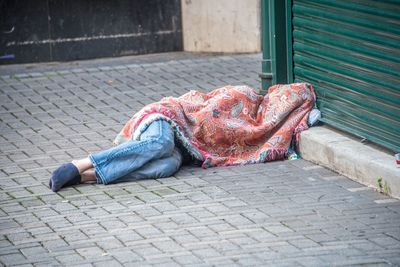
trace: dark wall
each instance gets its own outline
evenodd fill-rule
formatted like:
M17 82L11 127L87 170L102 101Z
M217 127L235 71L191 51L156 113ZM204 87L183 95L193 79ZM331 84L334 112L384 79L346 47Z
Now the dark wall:
M182 40L180 0L43 0L0 0L0 64L7 64L52 61L63 61L104 57L110 57L182 50Z

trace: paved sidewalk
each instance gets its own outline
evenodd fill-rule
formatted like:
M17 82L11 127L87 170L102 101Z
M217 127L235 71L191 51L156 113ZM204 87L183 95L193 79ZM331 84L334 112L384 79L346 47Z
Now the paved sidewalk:
M114 136L128 118L144 105L158 100L164 96L178 96L193 88L206 91L228 84L246 84L258 88L261 55L193 55L186 53L168 54L82 62L0 67L0 152L0 265L11 266L260 266L338 266L347 265L384 266L400 265L400 202L376 192L342 176L303 160L283 161L237 167L203 169L186 166L173 177L110 185L82 185L62 190L56 195L47 188L49 174L60 164L109 147Z

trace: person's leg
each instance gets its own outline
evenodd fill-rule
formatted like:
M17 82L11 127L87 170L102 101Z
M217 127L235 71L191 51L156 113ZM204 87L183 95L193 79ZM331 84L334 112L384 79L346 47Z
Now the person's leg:
M174 134L169 123L161 119L150 124L146 130L142 133L140 141L133 140L102 152L90 155L89 157L95 169L98 183L108 184L140 168L148 162L157 159L171 156L174 148Z
M83 174L94 167L95 169L95 175L97 182L107 184L139 168L151 160L171 156L174 148L174 134L169 124L165 121L159 120L150 124L146 130L142 133L140 141L133 140L99 153L91 155L87 158L72 161L72 163L64 164L54 171L49 182L49 187L55 192L63 187L83 182L92 181L94 175L90 172Z
M172 156L168 157L157 159L148 162L140 168L114 181L115 182L122 182L133 181L141 179L156 179L160 178L169 177L178 171L182 164L182 155L179 149L175 147ZM94 168L90 168L81 173L81 183L92 182L96 182L97 180L95 170Z
M140 141L133 140L110 149L91 155L87 158L79 160L74 160L72 163L64 164L53 172L49 185L53 191L57 191L62 187L78 183L82 181L82 174L95 167L95 174L98 183L106 184L112 182L117 179L142 167L143 165L152 160L171 156L174 148L174 134L169 124L165 121L159 120L150 124L146 130L142 133ZM83 175L83 181L91 181L94 176L90 173Z
M73 160L72 163L73 164L76 166L80 174L81 174L87 170L88 170L94 167L89 157L86 158L78 160Z
M94 182L98 181L97 180L94 168L91 168L81 173L81 183Z
M171 176L179 170L182 164L182 155L179 149L175 148L171 156L158 159L152 160L148 162L140 168L112 182L121 182L134 181L142 179L155 179L167 177Z

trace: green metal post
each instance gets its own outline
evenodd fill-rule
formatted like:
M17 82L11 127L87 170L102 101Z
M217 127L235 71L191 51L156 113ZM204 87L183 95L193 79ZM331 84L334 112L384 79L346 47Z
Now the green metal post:
M267 89L272 85L272 79L273 75L272 71L271 46L271 42L270 37L271 33L270 24L270 8L271 0L262 0L261 6L262 20L262 50L263 54L262 67L262 72L260 76L262 80L262 84L261 93L265 94Z
M292 33L293 35L292 28L292 0L287 0L285 1L286 17L286 37L287 51L286 55L287 59L287 83L292 83L294 82L293 73L293 42Z
M285 1L277 0L262 0L261 6L262 12L262 47L263 51L262 70L260 76L262 80L262 86L261 93L265 94L268 88L272 85L279 83L285 83L288 81L287 70L288 63L287 58L288 51L287 50L286 21L286 8Z

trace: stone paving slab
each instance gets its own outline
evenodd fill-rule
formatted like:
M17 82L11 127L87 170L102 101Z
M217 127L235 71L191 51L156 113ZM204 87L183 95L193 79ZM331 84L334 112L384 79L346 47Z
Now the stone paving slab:
M283 161L244 166L203 169L186 166L172 177L111 185L80 185L62 190L56 194L47 189L49 175L59 164L109 147L113 138L127 119L144 105L166 96L178 96L192 89L207 91L228 84L246 84L258 88L261 55L194 55L185 53L144 57L135 57L89 62L72 67L66 63L35 65L34 69L18 66L0 68L0 152L0 265L9 266L341 266L357 265L370 266L387 266L400 265L400 202L326 169L303 160Z

